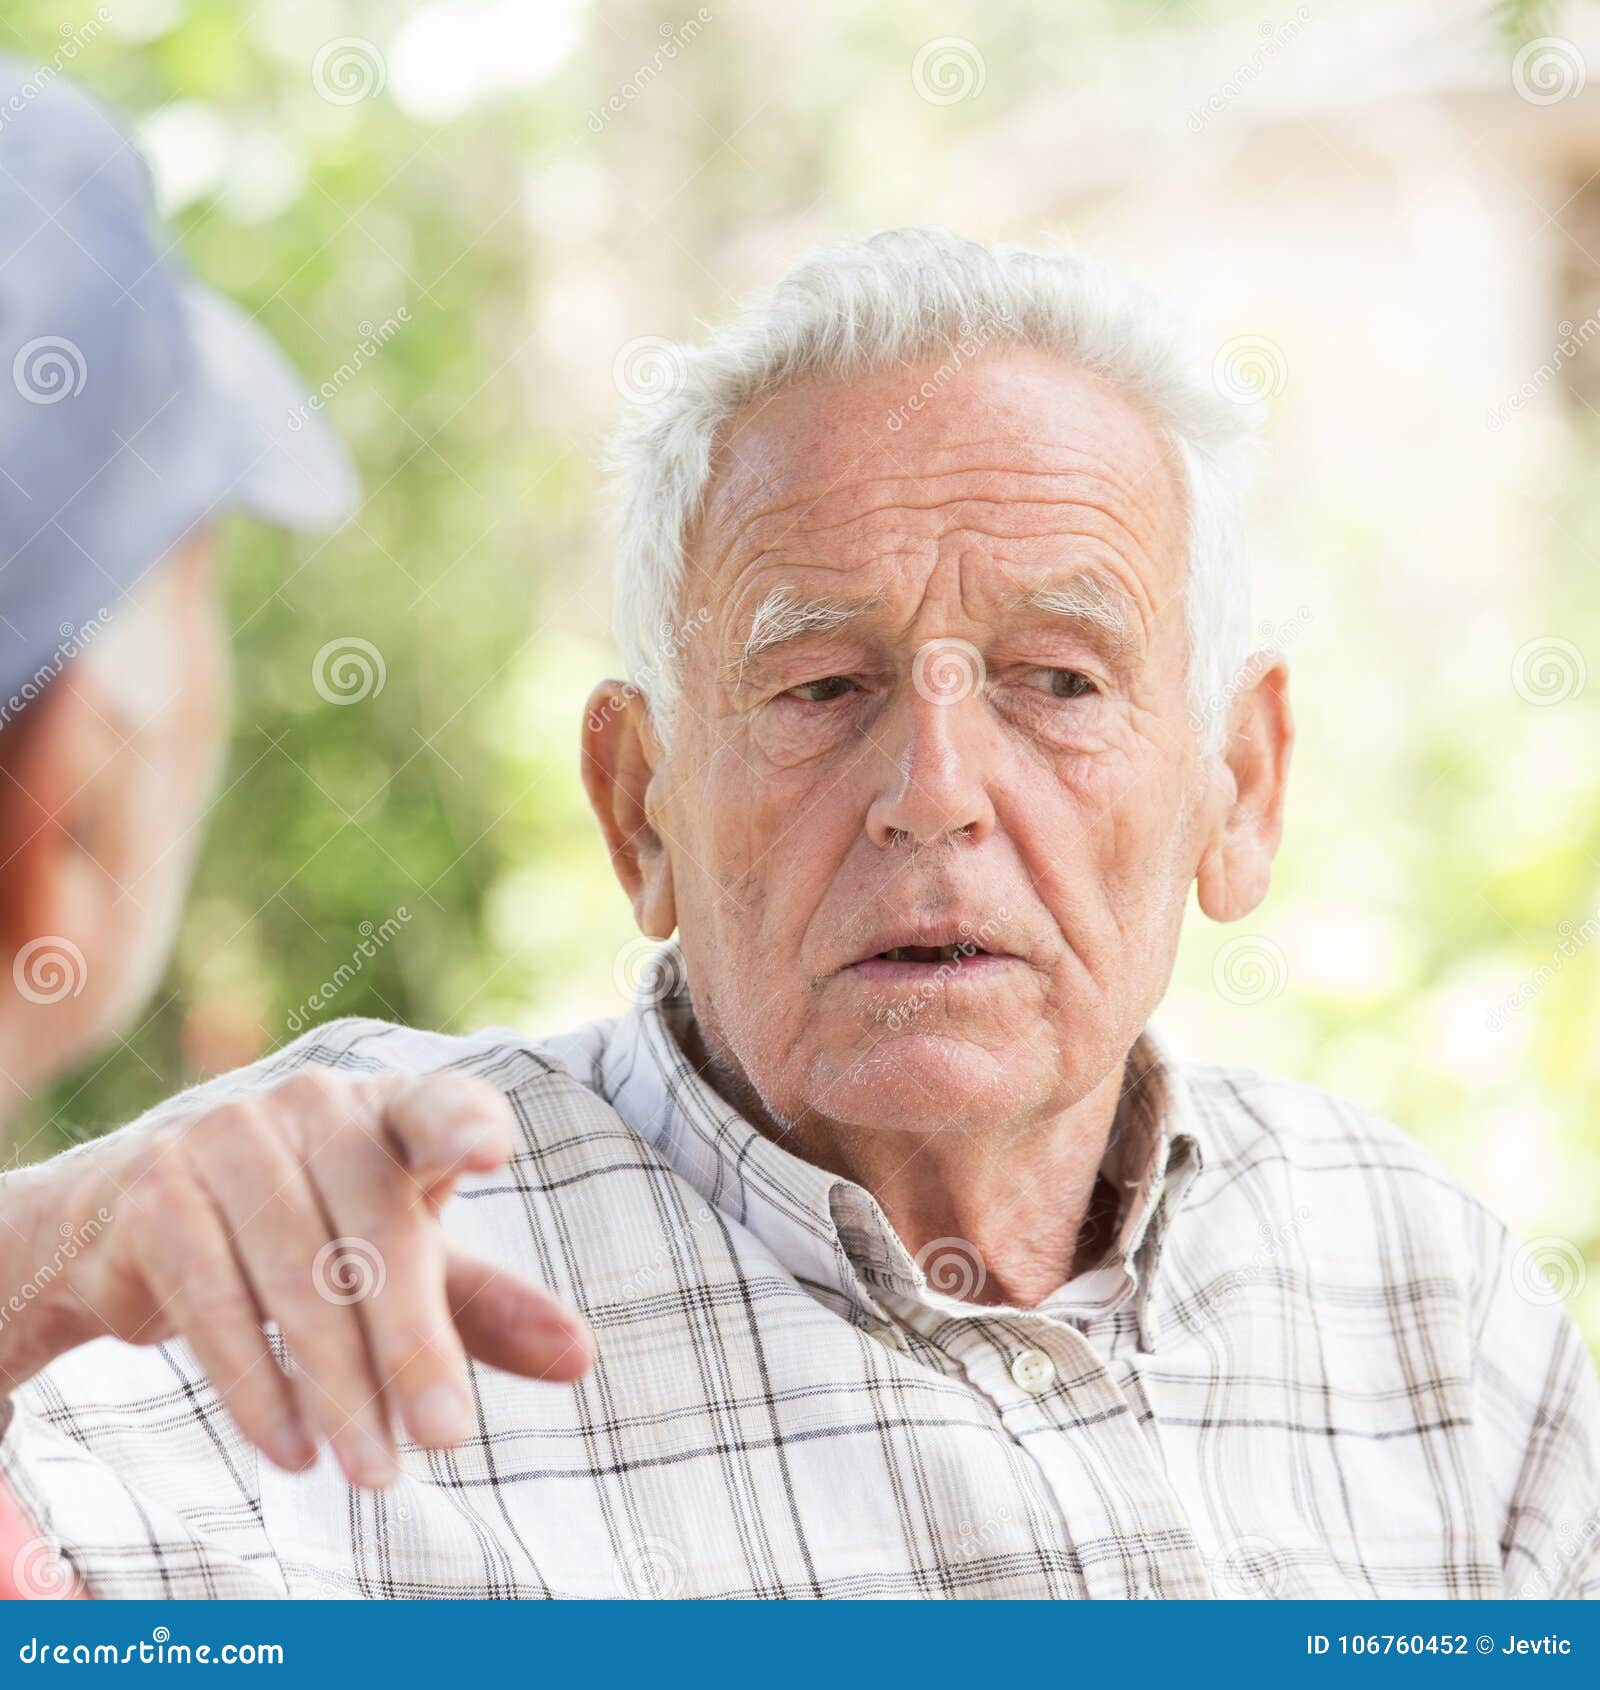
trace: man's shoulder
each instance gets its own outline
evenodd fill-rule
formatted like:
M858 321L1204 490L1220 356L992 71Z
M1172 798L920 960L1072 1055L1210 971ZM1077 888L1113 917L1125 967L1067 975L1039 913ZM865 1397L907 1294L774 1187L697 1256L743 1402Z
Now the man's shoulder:
M1361 1102L1306 1082L1245 1065L1182 1061L1174 1065L1184 1081L1210 1175L1226 1182L1254 1173L1268 1178L1275 1167L1297 1187L1311 1183L1340 1191L1348 1202L1366 1205L1403 1201L1420 1223L1426 1218L1449 1233L1467 1227L1478 1246L1496 1250L1504 1231L1498 1218L1443 1161L1409 1132Z
M465 1033L446 1033L375 1018L343 1017L318 1024L268 1058L263 1065L291 1069L313 1065L351 1074L397 1071L423 1073L446 1071L471 1073L507 1091L549 1079L558 1089L572 1080L596 1090L601 1056L615 1021L598 1021L565 1033L541 1037L501 1025Z
M1209 1238L1242 1236L1245 1248L1298 1254L1322 1283L1359 1302L1380 1284L1411 1309L1438 1297L1458 1304L1466 1332L1478 1335L1499 1292L1522 1276L1538 1283L1506 1225L1431 1149L1373 1109L1318 1086L1247 1066L1213 1063L1179 1063L1201 1148L1202 1172L1192 1196L1211 1223L1201 1230Z
M1298 1160L1315 1159L1322 1154L1364 1154L1400 1171L1414 1172L1462 1189L1440 1160L1408 1131L1356 1100L1310 1083L1247 1065L1183 1061L1175 1064L1198 1115L1202 1138L1219 1146L1228 1157L1261 1154L1270 1145Z
M316 1069L354 1079L385 1073L465 1073L487 1082L506 1095L522 1128L528 1151L541 1161L579 1159L616 1140L638 1140L606 1098L603 1076L605 1053L615 1021L599 1021L545 1039L501 1026L460 1034L433 1031L374 1018L346 1017L320 1023L260 1061L172 1100L164 1109L208 1107L232 1097L246 1098L304 1070Z

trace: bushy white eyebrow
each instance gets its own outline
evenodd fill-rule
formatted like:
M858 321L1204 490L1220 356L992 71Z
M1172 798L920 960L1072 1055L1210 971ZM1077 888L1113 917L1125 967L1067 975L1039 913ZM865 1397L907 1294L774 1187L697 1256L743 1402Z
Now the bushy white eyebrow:
M1082 572L1062 581L1039 586L1025 593L1020 601L1023 605L1100 627L1109 635L1120 653L1137 644L1125 605L1124 596L1094 573Z
M774 648L806 635L834 631L874 607L879 601L875 599L845 601L816 597L801 599L789 588L779 587L772 590L756 609L736 660L736 673L741 679L747 665Z

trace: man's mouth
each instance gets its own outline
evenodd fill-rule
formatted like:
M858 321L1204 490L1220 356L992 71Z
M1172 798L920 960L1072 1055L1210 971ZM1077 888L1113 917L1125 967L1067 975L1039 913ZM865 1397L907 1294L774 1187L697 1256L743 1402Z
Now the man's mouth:
M901 963L917 963L936 964L989 954L981 947L962 941L954 943L937 945L902 945L874 953L871 958L863 959Z
M996 931L998 920L983 922L968 921L891 927L865 937L861 949L845 970L885 980L912 978L918 970L953 972L964 969L979 972L1021 959L1005 948Z

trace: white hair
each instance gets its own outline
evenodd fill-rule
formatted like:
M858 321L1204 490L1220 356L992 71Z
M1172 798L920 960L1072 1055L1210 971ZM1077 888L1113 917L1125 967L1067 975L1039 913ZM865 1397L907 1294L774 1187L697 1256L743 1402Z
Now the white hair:
M1046 254L1015 245L984 245L941 230L904 228L821 249L793 269L768 293L697 347L651 344L656 365L644 395L613 437L608 455L620 504L613 624L631 683L646 697L659 734L669 734L681 688L681 597L686 539L703 508L720 434L745 407L808 377L841 380L944 360L934 379L935 391L984 346L1012 346L1056 355L1104 380L1140 405L1169 444L1182 472L1187 528L1186 610L1190 723L1215 749L1247 655L1249 582L1240 514L1249 452L1259 428L1259 406L1215 378L1212 360L1159 298L1076 253ZM930 383L903 411L920 409Z

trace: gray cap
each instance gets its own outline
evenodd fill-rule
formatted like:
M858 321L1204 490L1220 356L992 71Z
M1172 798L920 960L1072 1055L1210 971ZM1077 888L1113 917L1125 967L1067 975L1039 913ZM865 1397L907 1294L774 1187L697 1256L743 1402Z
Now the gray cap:
M0 54L0 504L0 727L73 650L83 626L109 612L173 546L229 508L241 507L277 525L300 529L335 528L353 512L359 489L345 448L307 399L307 389L272 342L239 309L190 275L154 216L149 173L135 146L105 111L69 84Z

